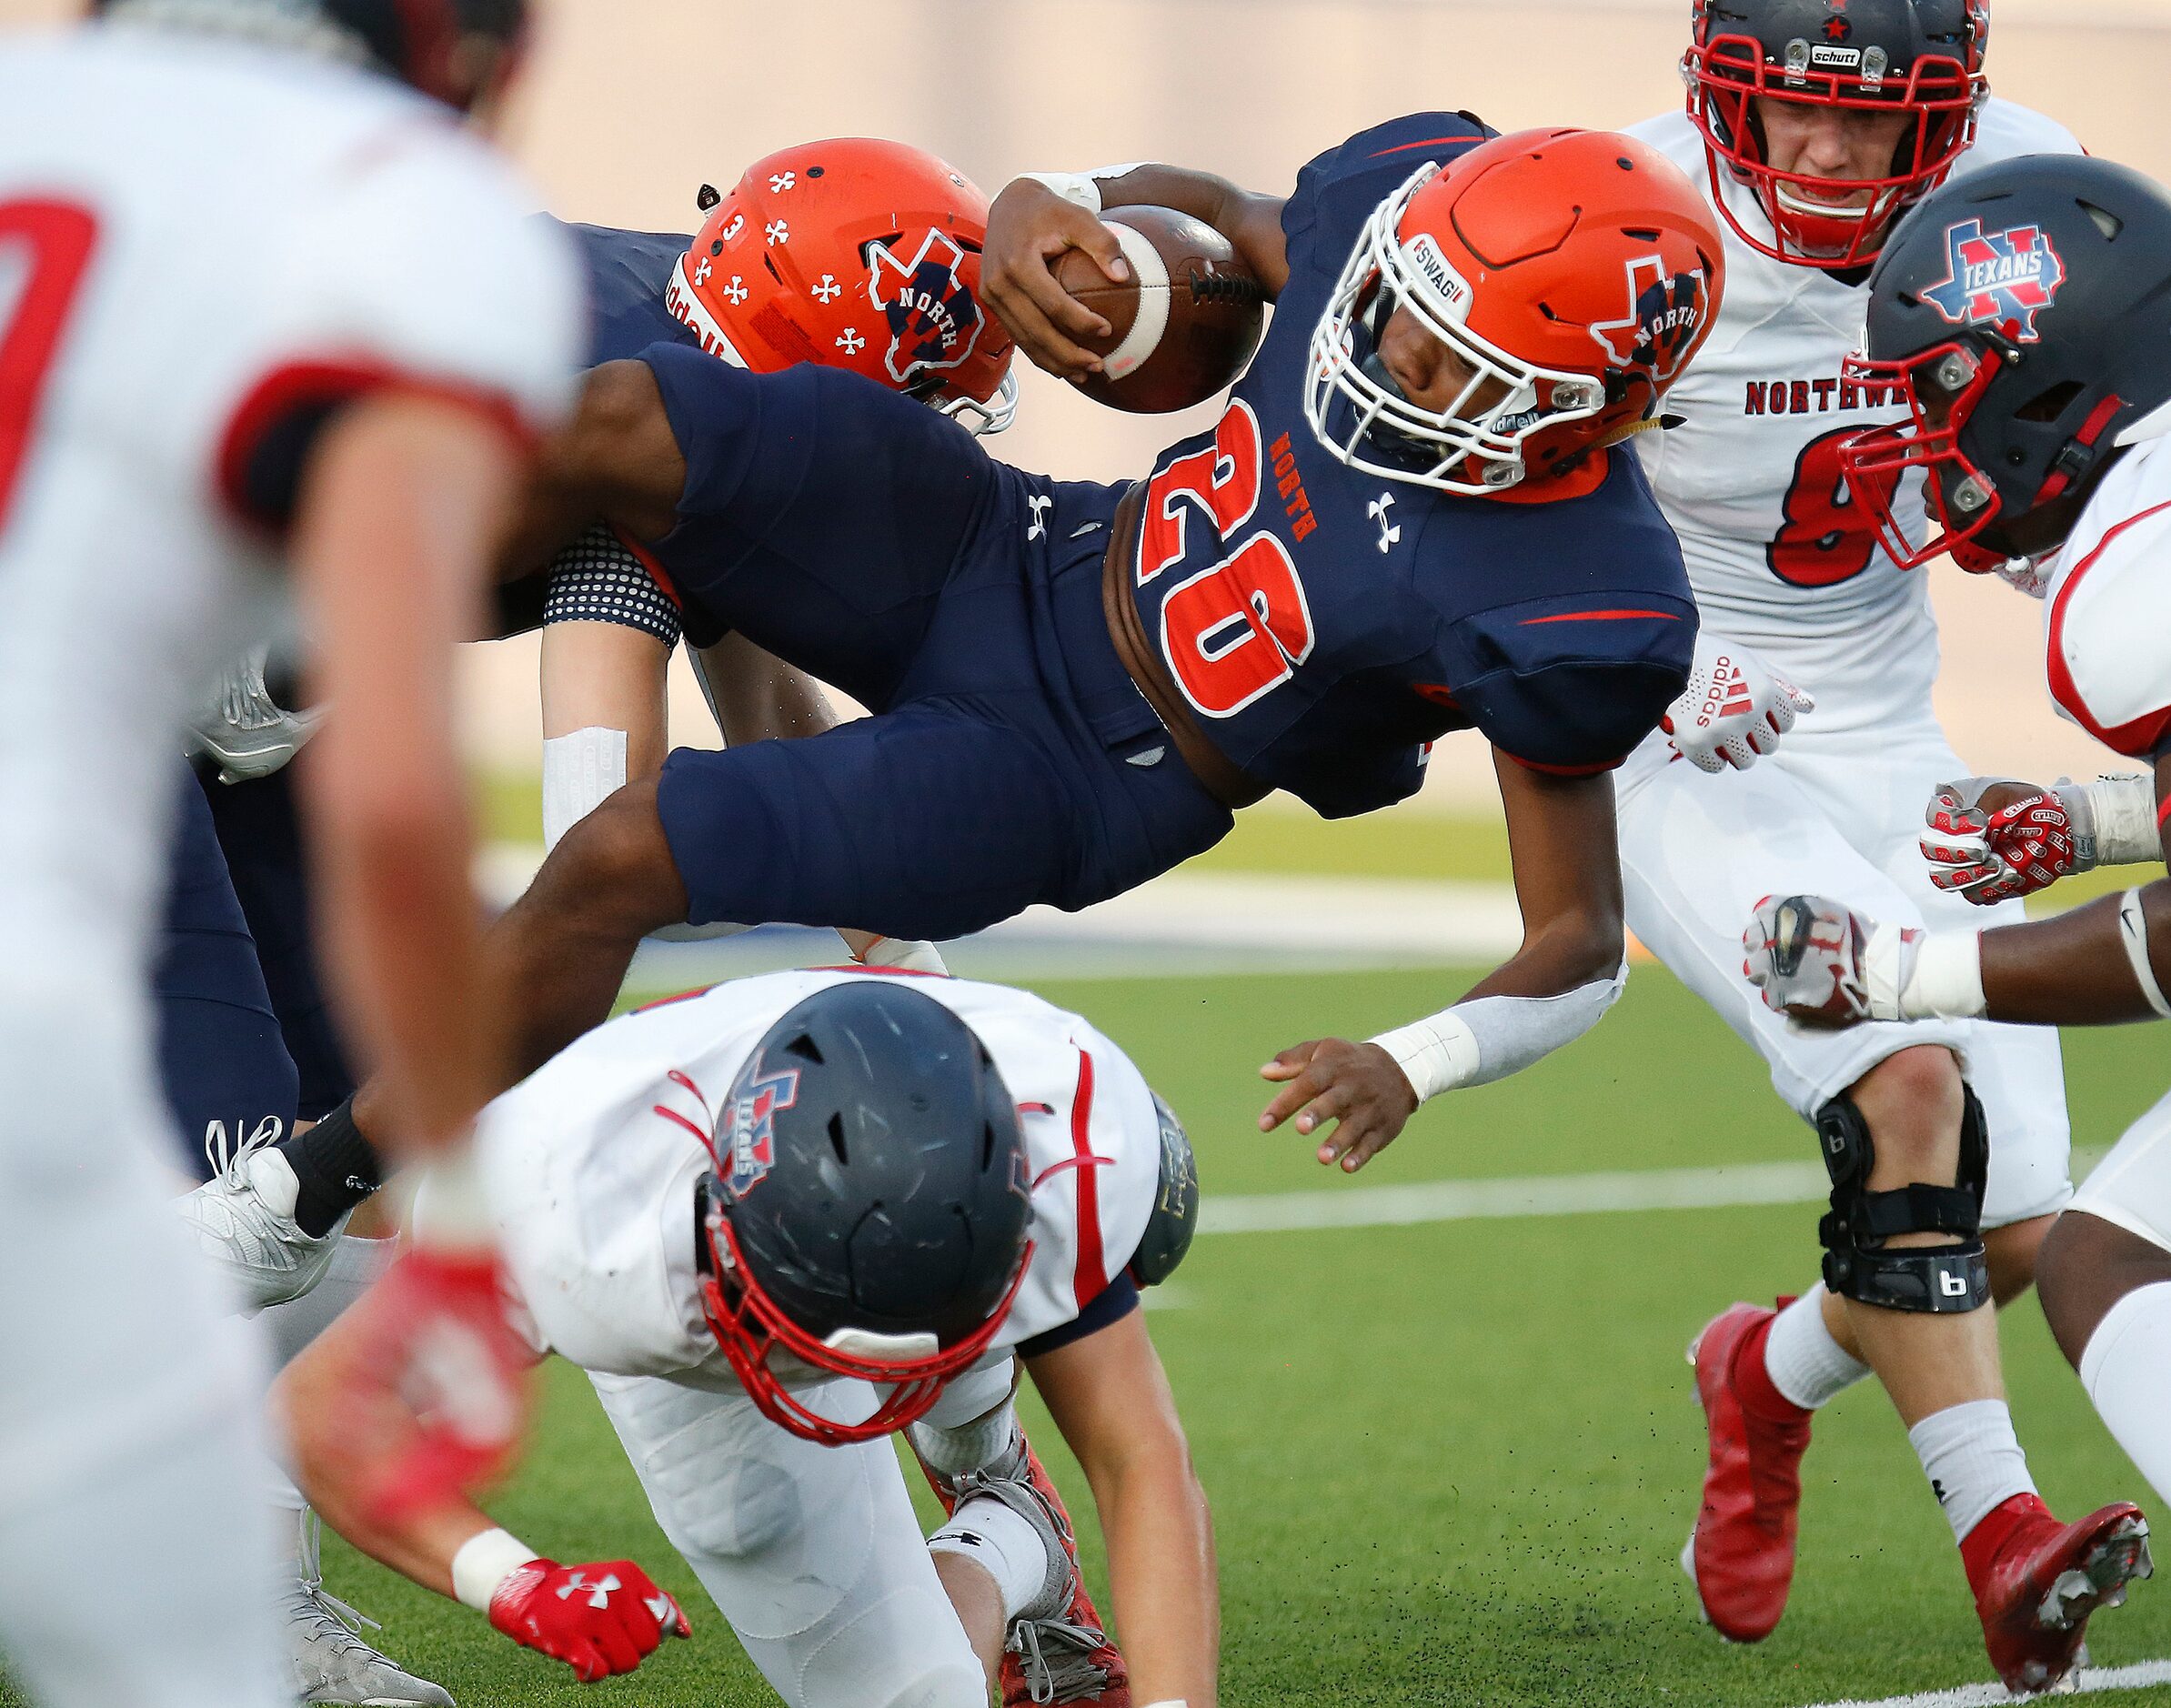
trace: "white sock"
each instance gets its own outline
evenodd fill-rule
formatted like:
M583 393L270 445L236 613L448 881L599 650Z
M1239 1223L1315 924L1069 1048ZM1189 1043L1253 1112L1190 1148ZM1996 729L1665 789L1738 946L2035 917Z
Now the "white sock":
M2158 1282L2137 1289L2120 1299L2105 1316L2090 1339L2078 1368L2082 1383L2111 1432L2161 1499L2171 1502L2171 1282Z
M1027 1520L999 1499L984 1494L965 1501L928 1542L930 1554L950 1553L972 1560L992 1576L1001 1595L1006 1623L1014 1619L1040 1596L1048 1580L1050 1562L1046 1543Z
M970 1472L987 1470L1008 1454L1019 1430L1014 1407L1007 1399L993 1411L969 1422L954 1427L944 1427L923 1421L911 1424L908 1432L911 1445L925 1464L939 1475L953 1477Z
M1964 1541L1980 1521L2007 1499L2036 1492L2005 1402L1985 1399L1948 1408L1921 1421L1908 1434L1957 1542Z
M1806 1410L1816 1410L1871 1373L1870 1367L1846 1352L1832 1335L1822 1309L1826 1291L1821 1282L1780 1311L1769 1331L1765 1350L1765 1369L1774 1386L1785 1398Z

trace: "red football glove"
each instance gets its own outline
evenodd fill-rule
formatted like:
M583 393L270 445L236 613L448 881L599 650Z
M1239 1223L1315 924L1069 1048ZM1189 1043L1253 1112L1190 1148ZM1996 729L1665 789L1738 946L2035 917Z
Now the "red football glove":
M593 1683L614 1674L630 1673L669 1635L688 1639L691 1626L673 1597L661 1591L640 1567L627 1560L568 1567L540 1557L514 1571L493 1593L488 1606L491 1624L515 1641L570 1666L582 1683Z
M528 1409L526 1373L535 1356L506 1320L496 1258L422 1249L405 1252L354 1309L364 1316L360 1351L347 1376L357 1408L369 1405L374 1394L397 1393L411 1422L387 1449L374 1476L373 1498L387 1518L458 1499L499 1472L516 1451Z
M2006 779L1970 778L1939 786L1929 805L1920 846L1936 888L1957 891L1971 903L1985 906L2044 890L2061 879L2091 869L2094 860L2084 858L2084 844L2093 844L2092 827L2076 826L2066 789L2043 790Z

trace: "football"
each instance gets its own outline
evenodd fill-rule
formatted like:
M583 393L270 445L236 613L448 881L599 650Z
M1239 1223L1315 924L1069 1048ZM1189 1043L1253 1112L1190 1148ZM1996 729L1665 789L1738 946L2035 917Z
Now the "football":
M1232 383L1255 352L1264 327L1266 294L1223 236L1201 220L1166 207L1129 206L1104 216L1118 236L1133 277L1111 283L1090 256L1073 249L1060 256L1054 275L1066 290L1101 316L1112 329L1107 338L1080 340L1104 359L1104 371L1081 382L1084 394L1114 408L1135 413L1166 413L1206 401Z

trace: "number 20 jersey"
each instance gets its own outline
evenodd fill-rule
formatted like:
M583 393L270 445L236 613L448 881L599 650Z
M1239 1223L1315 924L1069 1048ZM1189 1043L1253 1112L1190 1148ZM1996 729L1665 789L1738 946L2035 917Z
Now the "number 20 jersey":
M1631 453L1610 451L1593 490L1539 502L1537 489L1519 488L1506 499L1457 497L1349 467L1328 454L1304 419L1303 393L1312 336L1370 215L1426 160L1447 161L1492 133L1459 114L1406 116L1360 135L1307 166L1282 216L1291 273L1262 345L1215 429L1164 451L1148 485L1132 584L1142 623L1210 739L1259 781L1292 791L1331 818L1371 810L1407 796L1421 784L1423 745L1449 730L1475 728L1502 750L1539 769L1583 775L1616 766L1653 726L1686 680L1697 621L1680 552Z
M1686 424L1636 441L1651 485L1681 541L1706 634L1744 645L1817 698L1818 710L1797 738L1885 725L1899 715L1926 716L1939 658L1926 573L1900 572L1877 545L1874 526L1851 498L1838 473L1837 447L1849 435L1905 416L1875 392L1842 383L1842 362L1861 343L1867 285L1758 255L1722 219L1727 280L1724 301L1711 337L1666 406ZM1976 142L1956 171L2028 153L2078 152L2078 143L2059 125L2009 102L1988 102ZM1684 112L1631 127L1707 189L1710 181L1701 134ZM1753 228L1765 217L1746 190L1723 177L1729 206ZM1912 533L1920 529L1920 487L1901 496L1899 514Z
M182 715L194 680L239 648L277 587L279 544L312 432L340 402L385 386L467 403L517 434L548 427L569 397L582 317L578 276L564 240L530 219L518 181L445 111L387 81L306 57L146 28L91 27L0 54L0 890L7 914L0 1009L11 970L124 990L136 984L165 867Z

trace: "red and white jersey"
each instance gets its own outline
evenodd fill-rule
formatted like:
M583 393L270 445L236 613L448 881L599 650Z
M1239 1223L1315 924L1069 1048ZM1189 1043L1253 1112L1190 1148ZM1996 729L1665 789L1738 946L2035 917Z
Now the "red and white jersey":
M1784 264L1754 251L1722 220L1727 275L1723 309L1709 340L1665 406L1686 424L1634 440L1662 509L1680 538L1705 633L1742 643L1816 697L1819 708L1803 735L1878 725L1902 708L1926 709L1937 668L1936 633L1925 576L1899 571L1878 546L1874 527L1851 501L1838 473L1837 447L1847 435L1905 417L1881 392L1842 382L1842 362L1861 344L1866 291L1814 268ZM2078 152L2078 142L2061 126L2009 102L1991 100L1961 171L2026 153ZM1679 111L1632 128L1709 190L1704 140L1687 113ZM1730 206L1752 228L1765 217L1747 190L1722 176ZM1899 510L1911 530L1920 525L1919 486Z
M390 383L469 399L518 431L546 427L568 403L584 327L577 263L506 168L446 112L386 80L300 56L158 30L92 27L0 48L0 889L10 919L4 961L31 977L136 982L166 864L181 718L194 685L269 617L278 541L243 511L253 455L298 409Z
M516 1315L534 1347L601 1373L668 1377L687 1385L729 1391L739 1384L703 1318L696 1271L695 1183L711 1162L699 1138L656 1107L685 1109L688 1095L673 1072L720 1098L759 1041L783 1014L817 990L849 980L900 976L957 1014L986 1044L1020 1109L1032 1186L1032 1261L990 1356L1070 1323L1131 1261L1159 1192L1160 1125L1151 1092L1128 1057L1087 1021L1017 989L958 980L821 970L752 977L625 1016L587 1034L483 1112L475 1150L517 1300Z
M2046 598L2047 679L2061 712L2123 755L2146 760L2171 742L2171 439L2160 438L2135 448L2102 480L2059 558Z

